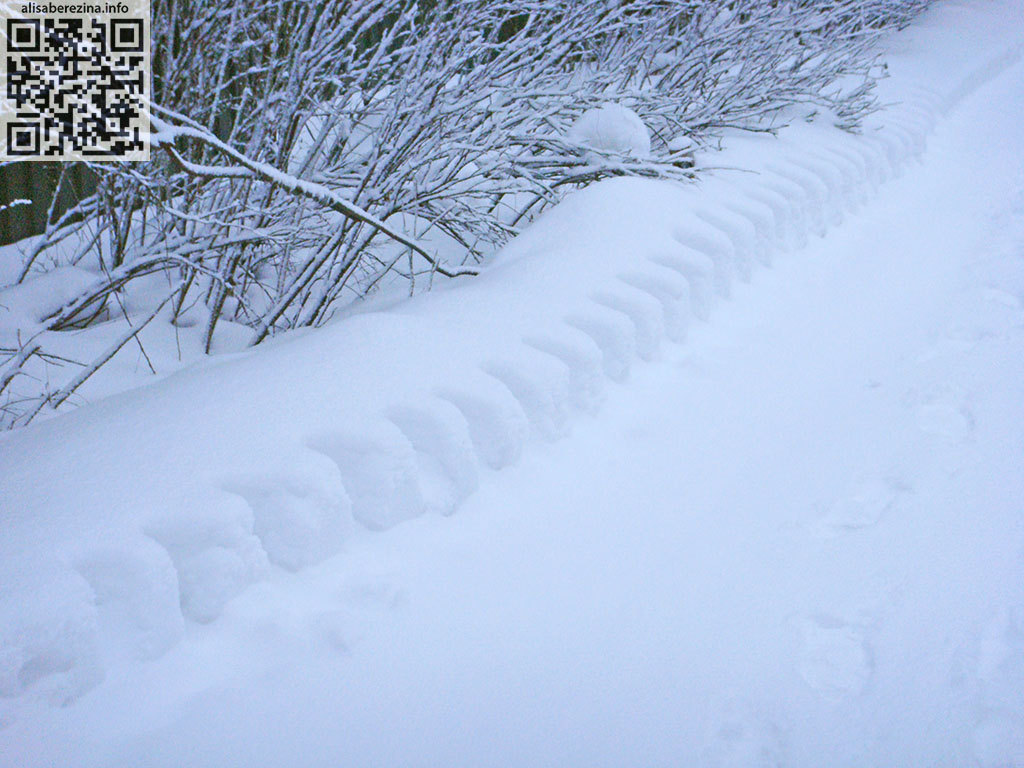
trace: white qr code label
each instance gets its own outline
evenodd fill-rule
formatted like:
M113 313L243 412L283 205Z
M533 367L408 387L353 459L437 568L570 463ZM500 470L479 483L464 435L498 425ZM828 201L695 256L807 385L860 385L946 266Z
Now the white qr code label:
M149 160L150 31L149 1L133 0L129 2L99 3L0 2L1 27L0 34L0 160L64 161L69 160Z

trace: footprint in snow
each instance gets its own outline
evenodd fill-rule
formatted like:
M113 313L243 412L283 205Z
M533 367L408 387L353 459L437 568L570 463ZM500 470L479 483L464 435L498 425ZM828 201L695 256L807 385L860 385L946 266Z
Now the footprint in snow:
M1024 309L1024 301L1017 295L1001 288L995 287L989 287L984 290L984 296L988 301L1008 308L1012 310L1020 310Z
M901 495L910 491L910 487L898 478L887 477L863 480L854 485L850 492L834 501L818 521L815 527L818 534L824 538L832 538L842 534L873 526L895 505Z
M973 662L966 676L975 683L978 694L978 722L973 733L974 756L981 768L1024 768L1024 626L1013 611L1004 609L996 613L982 630L973 654Z
M837 702L849 697L859 695L866 687L874 671L874 663L870 648L865 638L865 628L848 622L840 618L824 614L815 614L802 618L798 623L803 643L796 670L806 683L827 700Z
M917 358L917 363L925 363L937 358L956 356L971 352L993 335L990 331L982 328L958 325L953 327L940 339L929 346L926 351Z
M730 701L722 707L718 715L709 724L705 764L719 768L779 768L785 764L782 733L775 723L754 711L750 705L741 701Z
M917 362L924 363L937 358L959 355L972 352L983 343L1006 336L1009 332L1024 326L1024 300L1017 294L1000 287L990 286L971 296L969 310L962 310L964 319L947 329L940 339L929 346L918 358Z
M926 399L917 406L916 417L919 428L925 432L958 442L962 442L968 439L974 431L975 425L974 416L963 397L953 392L944 392Z
M310 625L315 635L329 648L342 655L350 655L355 647L361 642L364 636L364 629L350 611L334 609L320 612L311 617Z
M980 768L1021 768L1024 764L1024 723L1021 719L998 713L993 713L985 717L976 727L973 734L973 746L976 763Z
M398 609L405 603L406 598L405 591L396 580L385 578L371 580L365 580L348 588L345 594L353 603L366 607L386 609Z
M982 293L983 301L975 314L974 320L979 326L983 332L987 332L991 336L1001 338L1014 331L1024 326L1024 301L1018 293L1007 290L1002 287L991 286L984 289Z
M980 635L977 652L975 669L983 704L988 709L997 709L1014 712L1024 721L1024 629L1018 616L1009 610L1002 610L989 622Z

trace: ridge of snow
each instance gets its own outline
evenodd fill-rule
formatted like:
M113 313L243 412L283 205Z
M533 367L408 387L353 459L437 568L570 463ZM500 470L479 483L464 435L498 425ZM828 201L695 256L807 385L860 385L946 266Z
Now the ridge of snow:
M963 35L961 47L931 45L927 23L900 38L921 60L931 54L927 74L898 74L884 90L902 103L879 115L858 138L818 125L793 125L776 138L731 136L723 159L744 172L722 171L695 187L639 179L616 179L586 188L550 211L498 254L477 279L415 298L385 312L364 313L306 335L192 371L0 437L0 728L18 700L67 704L99 683L118 656L142 659L160 656L181 639L186 621L215 621L225 603L272 568L303 569L340 550L359 528L384 529L421 514L452 514L477 485L479 472L515 463L531 438L556 439L570 430L574 412L596 410L608 381L622 381L638 361L653 360L664 342L684 342L689 324L708 319L735 282L770 264L774 250L798 248L857 210L874 188L922 154L929 129L955 103L1020 58L1023 48L1012 29L987 30L996 14L951 5L934 13L954 17ZM128 643L115 647L104 641L106 626L127 628ZM980 52L970 48L980 34L1004 41Z

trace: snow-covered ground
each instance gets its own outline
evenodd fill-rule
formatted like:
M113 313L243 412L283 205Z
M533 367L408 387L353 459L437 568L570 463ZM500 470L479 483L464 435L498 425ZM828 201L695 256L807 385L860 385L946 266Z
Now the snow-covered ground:
M778 139L734 137L716 163L741 165L690 191L651 181L620 180L591 187L545 215L474 280L177 375L0 438L0 765L9 766L565 766L1024 766L1024 130L1024 18L1019 3L947 4L895 41L889 97L901 101L858 140L817 123L795 126Z

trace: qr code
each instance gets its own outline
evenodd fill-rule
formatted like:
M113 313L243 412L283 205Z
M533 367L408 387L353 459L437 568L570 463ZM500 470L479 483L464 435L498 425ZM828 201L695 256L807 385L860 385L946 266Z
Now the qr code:
M6 18L4 48L4 104L0 159L19 160L148 160L149 32L145 17L78 17Z

